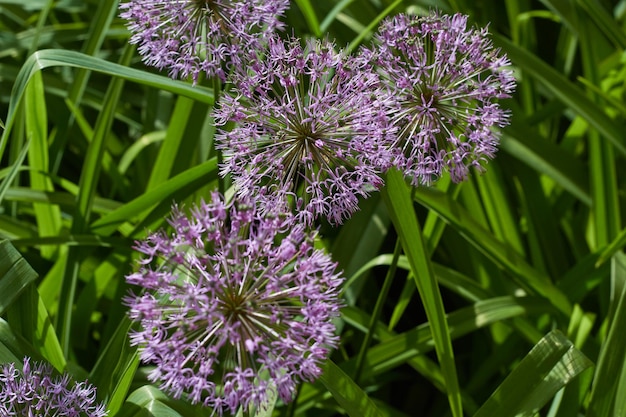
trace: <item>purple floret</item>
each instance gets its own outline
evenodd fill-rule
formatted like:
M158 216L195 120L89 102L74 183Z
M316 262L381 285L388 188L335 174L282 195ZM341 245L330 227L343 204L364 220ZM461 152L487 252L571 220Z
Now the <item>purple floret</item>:
M138 45L138 51L146 64L162 70L168 69L170 77L184 79L191 77L195 84L202 73L210 77L217 76L224 80L231 66L241 65L240 57L247 51L258 47L265 37L285 25L279 20L289 5L289 0L131 0L120 4L121 17L129 21L127 25L132 34L130 42Z
M74 383L68 374L54 375L52 366L43 362L31 362L29 357L25 357L22 370L18 369L14 363L5 364L0 369L0 415L12 417L33 416L46 416L105 417L107 413L103 403L96 403L96 388L85 381Z
M131 333L131 344L139 346L141 361L155 365L148 378L175 398L185 397L193 403L213 408L217 414L235 413L239 407L248 410L266 406L273 391L284 401L292 401L298 382L315 380L321 374L320 365L338 343L332 319L338 316L340 307L339 292L343 278L335 271L336 265L327 254L313 247L314 233L295 223L292 215L283 213L260 213L255 205L244 202L226 204L220 194L213 193L212 202L196 205L188 216L175 207L169 220L173 233L159 231L138 244L136 249L143 254L138 271L127 276L127 281L146 289L139 294L126 297L131 319L139 324L139 329Z
M385 20L376 34L373 48L361 48L359 59L370 63L387 85L395 102L390 113L398 134L390 146L394 156L394 166L404 172L414 185L431 184L447 170L455 183L464 180L468 175L471 165L481 170L484 162L494 157L499 143L500 129L509 124L509 112L500 108L497 99L510 97L515 87L515 81L507 58L488 38L487 28L475 29L467 28L467 16L459 14L452 16L432 12L429 16L420 17L401 14Z
M234 95L223 95L221 105L215 113L217 125L225 125L228 121L236 124L232 131L220 130L216 136L217 148L223 151L225 162L221 168L222 175L231 174L240 196L251 196L258 202L273 205L277 195L288 196L296 209L300 220L307 224L322 216L334 225L340 223L357 209L359 198L366 197L381 186L380 169L390 164L389 156L384 147L385 139L391 132L388 126L383 96L378 90L378 76L365 64L356 61L342 51L335 51L333 43L326 41L308 40L303 47L297 38L286 41L274 37L270 39L267 48L249 60L251 64L234 72L233 77L237 89Z

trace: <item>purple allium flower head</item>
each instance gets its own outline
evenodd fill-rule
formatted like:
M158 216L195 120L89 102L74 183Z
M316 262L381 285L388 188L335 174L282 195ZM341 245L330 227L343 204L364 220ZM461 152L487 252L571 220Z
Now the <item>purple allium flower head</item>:
M266 50L254 52L258 55L249 65L232 74L237 88L235 95L224 95L215 115L217 124L237 123L231 131L221 130L216 136L216 146L224 152L225 163L221 167L222 176L231 173L240 196L254 196L255 201L265 202L279 194L290 196L299 212L298 219L310 225L320 215L336 225L357 209L359 197L365 197L381 186L380 167L390 164L383 138L388 134L385 109L377 90L379 77L364 63L353 59L343 52L337 52L330 41L308 40L303 48L298 38L285 41L274 37L269 40Z
M76 383L72 381L68 374L54 376L52 366L43 362L30 362L30 358L25 357L22 371L12 363L5 364L0 367L0 416L42 416L55 417L59 416L86 417L102 417L107 415L103 403L96 403L96 388L85 381Z
M338 343L332 319L338 316L341 303L338 296L343 278L335 272L336 266L324 252L313 248L314 233L295 223L292 214L261 212L250 202L226 203L219 194L213 193L211 202L195 206L188 217L175 206L168 221L174 233L157 232L137 244L136 249L143 254L140 270L127 276L127 282L143 287L146 291L125 298L131 319L140 324L140 329L131 333L131 343L140 347L141 360L157 365L148 377L175 398L184 396L191 402L213 408L217 414L263 407L274 392L284 401L292 400L298 381L314 381L320 374L320 364Z
M138 50L145 63L161 70L168 68L170 77L184 79L190 76L196 83L201 73L225 79L224 65L240 65L240 57L244 52L255 48L265 37L284 26L279 19L289 5L289 0L130 0L120 5L121 17L128 21L128 27L132 34L130 42L139 45Z
M391 149L396 152L393 164L411 178L413 185L428 184L440 177L445 170L449 171L453 181L458 182L467 178L470 165L482 170L481 164L495 155L499 141L499 129L509 124L509 113L498 106L497 99L509 97L516 87L508 58L492 45L487 28L477 29L467 28L467 16L459 14L452 16L431 12L428 16L420 17L403 14L384 20L375 36L374 49L361 48L360 58L376 67L396 101L391 116L398 133Z

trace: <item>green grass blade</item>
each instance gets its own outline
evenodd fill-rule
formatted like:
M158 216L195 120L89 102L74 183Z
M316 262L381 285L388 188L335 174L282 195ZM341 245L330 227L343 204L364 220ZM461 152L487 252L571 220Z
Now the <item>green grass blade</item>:
M298 6L303 14L305 19L312 34L317 38L321 37L322 33L318 19L312 4L309 0L295 0L295 2Z
M386 185L383 189L382 194L399 237L405 254L409 262L428 320L431 325L436 351L444 377L452 415L456 417L461 417L463 413L461 397L451 340L442 299L436 279L433 272L429 254L425 246L420 227L417 220L410 195L410 191L401 173L396 170L392 170L387 173Z
M72 233L83 233L87 230L101 170L103 155L108 135L113 122L115 110L121 96L124 80L116 77L110 84L103 102L103 108L98 117L82 168L79 183L79 188L71 228ZM60 293L58 314L55 323L60 336L61 344L63 348L64 356L69 357L71 339L72 319L79 268L84 254L84 248L69 246L67 262ZM126 66L132 57L133 50L128 44L120 60Z
M602 345L594 377L587 417L622 417L626 415L626 408L617 408L617 404L624 404L624 400L617 397L623 397L623 391L618 391L618 387L623 387L626 370L624 366L626 359L626 334L624 330L626 323L626 255L618 251L612 259L611 283L612 285L611 310L608 334Z
M66 364L66 360L64 355L47 310L35 286L31 284L10 307L7 311L7 319L15 333L18 334L30 343L34 349L59 371L64 371Z
M0 240L0 316L6 309L28 286L36 280L38 275L15 248L9 240Z
M519 47L503 37L494 34L494 42L503 49L514 64L518 66L543 85L556 97L582 117L615 146L620 153L626 155L626 141L623 134L623 129L619 126L585 95L583 91L574 85L561 73L526 50Z
M572 307L570 302L560 290L552 284L546 275L532 267L523 257L507 244L497 239L489 232L480 226L464 208L444 194L425 187L415 189L415 200L426 207L438 213L456 230L478 249L493 261L502 266L525 287L529 287L547 298L560 310L568 315Z
M352 417L377 417L382 415L376 406L363 390L343 371L331 361L327 359L326 364L322 365L323 373L320 377L320 381L324 385L347 414Z
M26 87L35 73L47 68L60 66L65 67L71 67L89 70L119 78L185 96L206 104L213 104L213 95L212 90L199 86L194 86L190 84L146 72L86 55L75 51L51 49L38 51L28 58L20 70L14 83L10 98L10 104L5 123L5 129L0 140L0 158L2 158L12 127L16 120L17 110L22 100Z
M102 235L107 235L112 233L120 226L124 223L139 216L159 203L164 202L171 204L171 199L173 195L186 186L199 187L215 179L217 175L217 160L214 158L202 164L194 167L193 167L157 186L152 190L140 196L99 219L93 222L90 229Z
M98 359L89 376L89 380L99 388L97 393L100 400L105 400L111 416L115 416L117 412L122 406L126 398L135 373L139 363L139 358L136 347L130 347L128 340L128 333L131 327L131 323L127 316L124 316L117 327L113 335L109 340L102 352L98 355Z
M157 185L162 183L169 178L171 172L175 161L174 157L177 153L181 146L181 142L193 108L194 101L185 97L179 97L176 103L167 131L165 139L160 148L159 153L153 167L147 187L147 190L151 190Z
M48 145L48 123L47 112L44 94L44 86L41 72L36 72L33 76L26 89L25 98L25 111L26 133L31 143L28 151L30 168L29 172L30 180L30 187L35 190L48 191L53 191L54 187L50 178L47 174L49 170ZM40 237L57 236L61 229L61 213L58 206L45 204L33 203L38 230ZM56 256L56 248L43 246L41 252L43 257L50 258Z
M14 162L7 174L0 185L0 204L1 204L10 186L15 178L21 167L28 153L29 148L30 144L30 139L24 145L17 158Z
M551 332L538 342L528 354L474 415L474 417L532 417L562 388L585 369L593 365L563 334L556 330Z

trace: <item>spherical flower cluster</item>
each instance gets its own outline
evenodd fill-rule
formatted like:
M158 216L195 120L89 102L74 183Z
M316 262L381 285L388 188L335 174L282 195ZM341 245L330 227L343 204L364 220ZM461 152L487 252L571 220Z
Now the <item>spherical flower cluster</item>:
M140 270L127 276L127 281L145 289L142 293L125 297L132 320L139 323L139 330L131 332L131 344L140 346L140 358L155 365L148 378L175 398L184 396L191 402L213 408L217 414L235 413L240 406L244 411L265 406L273 391L284 401L292 400L298 381L316 379L321 373L319 365L339 342L331 320L340 314L339 288L343 281L329 256L313 247L314 234L295 224L290 214L260 214L254 205L243 202L226 204L219 194L214 193L211 202L195 206L188 217L175 207L168 221L173 229L171 235L161 230L138 243L136 249L143 254Z
M96 404L96 391L94 387L86 382L72 383L70 375L54 376L52 367L48 363L37 362L31 363L29 357L24 358L23 370L19 370L14 363L5 364L0 369L0 415L20 417L25 416L36 416L59 417L63 416L86 417L102 417L107 415L103 403Z
M428 184L440 177L444 171L449 171L453 181L458 182L466 179L470 165L481 169L481 164L494 156L499 142L499 128L509 124L509 114L498 105L496 99L509 97L516 86L508 59L489 41L487 29L467 29L467 16L459 14L450 16L432 12L429 16L419 17L402 14L385 20L377 32L373 49L362 48L360 59L371 63L388 86L395 103L390 113L393 125L397 128L397 135L391 146L395 166L411 178L413 185Z
M224 66L240 65L239 59L243 52L254 48L269 34L283 26L279 19L289 5L289 0L130 0L120 5L121 17L128 21L128 27L132 34L130 42L139 45L138 50L146 64L161 69L169 69L169 75L173 78L192 78L195 84L201 74L226 78Z
M234 121L235 125L231 131L221 130L216 136L216 147L223 151L225 161L221 169L222 175L231 174L240 196L252 196L261 203L281 194L289 196L296 207L301 221L310 225L317 217L325 217L333 224L340 223L357 209L359 198L367 196L383 184L379 174L380 168L390 163L384 144L385 137L391 133L386 123L385 106L377 89L378 77L363 63L334 50L334 45L329 41L309 40L303 47L298 39L291 39L285 42L275 36L248 66L234 72L233 80L238 89L234 95L224 95L215 115L218 126Z

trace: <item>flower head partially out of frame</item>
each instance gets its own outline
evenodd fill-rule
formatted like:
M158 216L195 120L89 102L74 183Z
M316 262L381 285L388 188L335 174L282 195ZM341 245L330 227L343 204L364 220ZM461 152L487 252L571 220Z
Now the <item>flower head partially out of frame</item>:
M225 79L225 67L241 65L239 58L244 51L255 48L267 36L283 26L279 19L289 5L289 0L129 0L120 5L121 17L128 21L128 27L132 34L130 42L139 45L138 50L145 63L161 70L168 69L170 77L185 79L190 76L195 83L203 72L209 77L216 76Z
M365 64L356 61L342 51L335 51L333 43L326 41L308 40L304 46L296 38L286 41L273 37L263 51L256 51L250 65L234 73L233 78L238 89L235 95L224 95L215 114L217 124L236 123L231 131L221 130L216 136L217 148L223 151L225 162L221 168L222 175L231 174L240 196L252 196L261 203L280 194L291 196L300 219L307 224L322 216L335 225L340 223L357 209L359 197L366 197L382 185L378 167L390 164L387 153L383 147L385 135L389 134L386 123L385 107L377 90L378 78Z
M43 362L31 362L30 358L25 357L22 370L18 369L13 362L0 366L0 416L45 416L50 417L65 416L88 417L103 417L107 415L103 403L96 404L96 388L85 381L76 383L66 374L55 376L51 365Z
M470 165L482 170L482 163L494 157L499 141L499 129L509 124L509 113L499 107L497 99L507 98L514 91L515 81L507 57L494 47L488 37L487 28L477 29L467 28L467 16L459 14L452 16L432 12L427 16L420 17L401 14L384 20L375 37L372 49L362 48L359 58L373 65L386 83L396 101L390 114L398 133L391 146L396 167L403 171L414 185L431 183L448 170L454 183L467 178Z
M293 223L293 215L280 213L261 215L254 205L243 202L226 204L218 193L213 193L212 202L195 206L188 217L175 207L169 221L174 233L156 232L135 247L142 255L140 270L127 276L128 282L145 288L143 293L126 297L131 319L139 324L140 329L131 334L131 344L140 346L140 358L155 365L148 378L175 398L184 396L191 402L213 408L217 414L262 408L271 396L277 394L283 401L291 401L298 382L315 380L320 374L320 364L338 342L332 319L337 316L341 305L338 295L343 278L335 272L336 266L324 252L313 248L314 234Z

